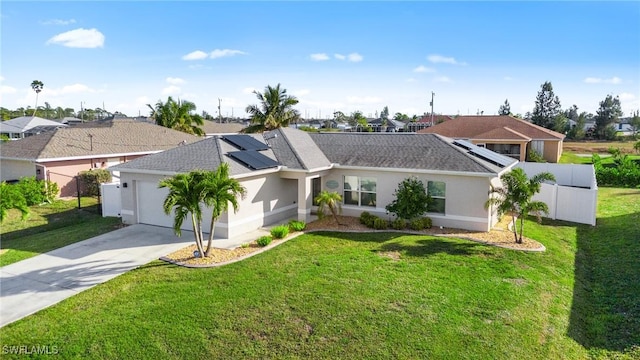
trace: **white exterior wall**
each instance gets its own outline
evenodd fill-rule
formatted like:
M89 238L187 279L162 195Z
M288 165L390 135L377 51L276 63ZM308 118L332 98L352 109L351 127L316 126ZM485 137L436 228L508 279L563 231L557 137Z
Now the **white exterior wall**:
M120 191L120 183L103 183L100 188L101 192L102 212L102 217L120 217L120 213L122 208L121 203L122 198Z
M36 167L34 163L30 161L2 159L0 162L0 181L18 180L23 177L30 177L36 175Z
M434 226L439 226L479 231L489 231L494 221L492 216L488 210L484 208L490 188L490 177L479 177L432 174L416 174L401 172L375 171L362 170L336 169L322 178L322 190L343 192L343 176L376 177L376 207L343 205L343 214L347 216L359 216L361 212L366 211L381 217L393 217L387 214L385 207L395 199L394 193L400 183L409 176L414 175L424 183L427 188L427 181L438 181L446 183L445 214L429 213L424 214L431 218ZM331 189L326 187L327 181L336 181L340 186L336 189Z

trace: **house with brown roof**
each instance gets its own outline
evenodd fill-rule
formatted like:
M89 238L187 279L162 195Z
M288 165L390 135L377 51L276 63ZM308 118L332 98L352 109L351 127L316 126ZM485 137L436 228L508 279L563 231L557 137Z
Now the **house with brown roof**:
M39 179L46 179L58 184L61 191L60 196L75 196L77 192L75 177L79 172L97 168L105 168L137 158L201 140L202 138L149 123L125 119L118 119L62 128L21 139L0 144L0 181L17 182L20 178L35 176Z
M565 135L508 115L480 115L476 116L458 116L417 132L424 133L433 133L457 139L467 140L479 146L484 147L497 153L511 157L521 161L527 161L532 151L536 152L549 162L554 163L558 162L562 154Z

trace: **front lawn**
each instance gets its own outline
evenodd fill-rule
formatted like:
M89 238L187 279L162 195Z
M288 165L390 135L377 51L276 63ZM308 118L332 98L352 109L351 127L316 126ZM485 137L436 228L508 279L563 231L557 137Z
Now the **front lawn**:
M55 346L61 358L134 358L138 359L193 358L275 358L530 359L639 358L640 328L640 274L637 261L640 256L640 190L620 189L600 189L598 227L560 222L526 223L525 235L543 243L548 249L543 253L527 253L486 246L463 240L391 233L358 234L350 233L320 233L303 235L269 251L240 262L218 268L187 269L155 261L1 329L1 345Z
M93 198L81 198L81 209L77 209L77 200L58 200L50 204L30 207L30 215L25 221L21 220L19 212L15 210L10 210L7 219L1 224L0 235L2 240L0 254L0 267L46 252L114 230L121 224L121 219L112 217L104 218L99 214L97 201Z

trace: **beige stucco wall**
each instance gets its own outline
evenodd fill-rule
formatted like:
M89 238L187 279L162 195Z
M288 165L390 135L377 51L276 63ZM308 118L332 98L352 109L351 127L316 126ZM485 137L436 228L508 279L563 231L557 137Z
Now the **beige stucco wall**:
M250 178L239 179L240 183L247 189L247 196L239 201L239 209L237 213L230 212L225 214L215 223L215 237L227 238L253 231L265 225L275 224L296 216L297 212L297 180L291 179L281 179L277 173L263 175ZM121 175L121 197L122 209L121 213L123 224L135 224L139 222L138 215L139 207L146 205L137 203L136 182L147 182L158 183L164 176L158 175L123 173ZM203 231L207 233L210 226L211 211L203 206ZM182 229L190 230L190 224L185 224ZM128 187L123 187L126 182Z
M484 207L490 187L490 177L479 177L433 174L415 174L427 187L427 181L438 181L446 183L445 214L428 213L425 215L432 218L434 226L441 226L480 231L489 231L492 222L491 215ZM385 207L394 200L394 193L401 181L414 174L402 172L386 172L362 170L335 169L330 173L322 178L322 190L337 191L342 194L343 188L343 176L347 175L365 177L376 177L377 196L376 207L343 205L343 214L349 216L359 216L361 212L367 211L375 215L392 218L392 215L387 215ZM327 189L326 184L331 180L336 181L340 186L336 189Z
M30 161L1 159L0 162L0 181L4 181L19 180L23 177L27 177L36 176L36 167L34 163Z
M553 163L558 163L562 154L563 148L563 141L556 141L548 140L544 142L544 152L543 156L546 161Z

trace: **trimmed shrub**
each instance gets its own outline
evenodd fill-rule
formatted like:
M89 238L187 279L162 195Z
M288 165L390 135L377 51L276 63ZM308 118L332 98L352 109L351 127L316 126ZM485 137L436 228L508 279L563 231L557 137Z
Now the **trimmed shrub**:
M432 222L431 218L427 217L422 217L421 220L423 224L424 229L430 229L432 226Z
M374 229L381 230L387 229L389 224L387 220L377 217L376 217L373 224Z
M288 225L289 225L289 228L293 231L303 231L306 227L306 223L302 221L291 220Z
M395 219L395 220L391 222L391 226L393 229L400 230L405 229L407 225L407 223L404 219L398 218Z
M424 230L424 223L422 219L423 218L419 218L411 220L410 224L410 228L413 230L418 231Z
M368 226L370 225L368 225L371 220L373 216L373 215L366 211L363 211L360 215L359 219L360 223L365 225Z
M289 234L289 226L287 225L280 225L272 228L270 231L272 237L277 239L281 239L285 237Z
M263 247L269 245L272 241L272 237L267 235L263 236L262 236L256 240L256 242L259 246Z
M100 184L104 183L108 183L112 181L111 173L104 169L92 169L87 171L83 171L78 174L82 183L84 184L84 188L85 190L84 195L91 196L100 196Z

